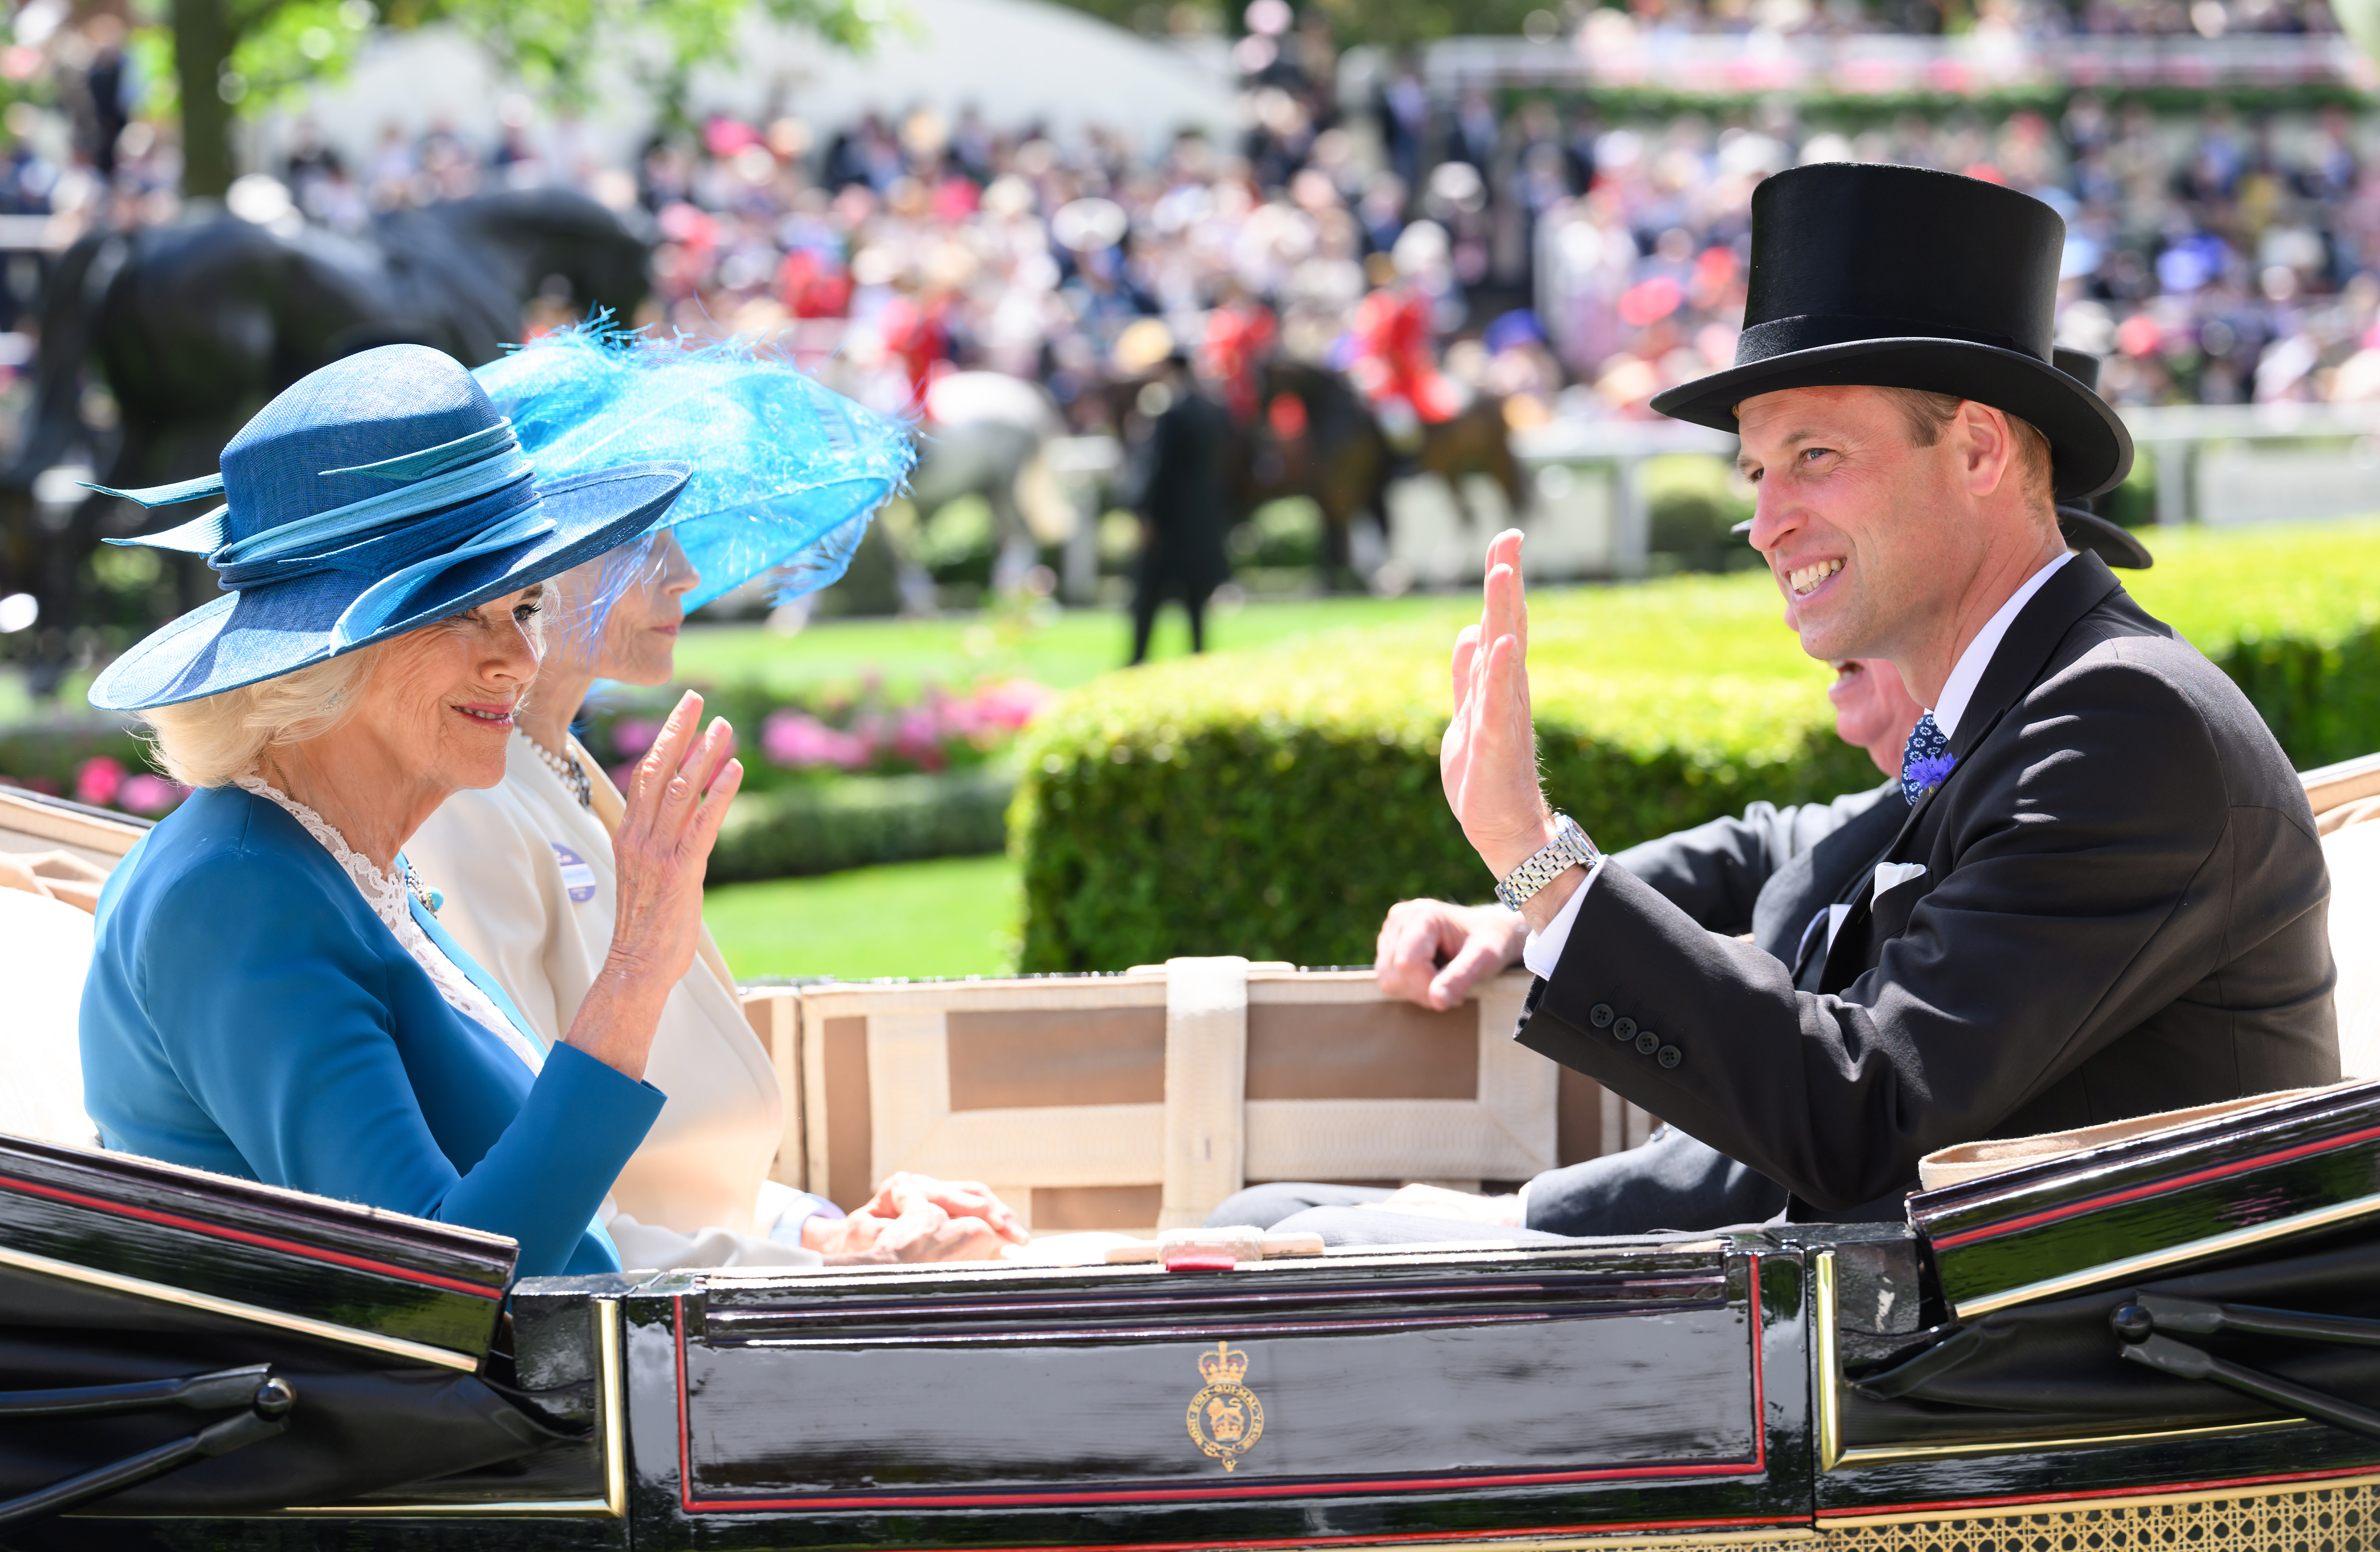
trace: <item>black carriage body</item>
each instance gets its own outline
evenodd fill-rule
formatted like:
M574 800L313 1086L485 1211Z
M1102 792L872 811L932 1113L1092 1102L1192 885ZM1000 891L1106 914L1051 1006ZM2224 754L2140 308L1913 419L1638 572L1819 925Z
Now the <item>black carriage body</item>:
M1554 1246L1344 1253L1201 1272L1152 1265L687 1273L521 1282L501 1329L489 1317L509 1255L502 1241L109 1155L0 1143L0 1390L140 1381L268 1364L298 1392L286 1432L59 1516L0 1524L0 1546L47 1548L1159 1548L1672 1543L1900 1548L2078 1530L2106 1546L2265 1546L2291 1515L2341 1547L2371 1546L2380 1436L2142 1363L2109 1328L2111 1311L2152 1306L2160 1341L2350 1407L2380 1400L2380 1350L2356 1322L2380 1319L2380 1252L2351 1153L2376 1090L2344 1090L2317 1102L1913 1199L1915 1228L1816 1227ZM2161 1180L2183 1204L2168 1245L2223 1247L2168 1258L2119 1214L2096 1264L2067 1246L2046 1294L1961 1315L1944 1273L1995 1224L2072 1223L2155 1195ZM10 1493L208 1421L169 1411L132 1424L12 1417L0 1395L0 1467ZM2279 1150L2331 1160L2321 1178L2285 1173L2294 1194L2192 1191L2262 1172ZM2216 1310L2253 1326L2268 1305L2349 1338L2311 1343L2245 1327L2192 1336ZM1998 1277L2045 1282L2034 1250ZM404 1449L442 1467L397 1480Z
M1160 1546L1351 1544L1411 1538L1755 1530L1805 1523L1809 1473L1803 1272L1799 1255L1760 1243L1702 1240L1545 1252L1334 1256L1201 1274L1148 1266L778 1279L677 1278L625 1299L638 1544L713 1546Z

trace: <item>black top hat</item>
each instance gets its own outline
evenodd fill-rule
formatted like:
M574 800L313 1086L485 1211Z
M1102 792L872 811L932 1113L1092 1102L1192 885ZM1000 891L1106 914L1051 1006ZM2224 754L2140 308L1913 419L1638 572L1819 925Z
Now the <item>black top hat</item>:
M1897 165L1820 163L1764 179L1755 191L1747 305L1733 367L1658 395L1651 405L1661 413L1730 432L1736 429L1735 406L1749 397L1783 389L1836 385L1902 387L1972 398L2027 421L2048 438L2058 494L2093 495L2119 483L2130 469L2133 448L2120 419L2092 391L2051 364L2051 340L2065 223L2048 205L2011 189L1962 176Z
M2075 497L2057 503L2056 510L2063 536L2070 548L2093 550L2111 567L2143 569L2153 567L2154 559L2137 535L2092 511L2089 497ZM2100 358L2083 351L2057 348L2052 355L2055 366L2095 391Z

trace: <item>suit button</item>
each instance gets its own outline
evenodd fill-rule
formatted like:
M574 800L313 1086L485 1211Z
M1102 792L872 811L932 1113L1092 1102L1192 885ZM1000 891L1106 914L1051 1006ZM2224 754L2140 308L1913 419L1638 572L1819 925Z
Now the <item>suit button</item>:
M1660 1047L1661 1043L1658 1034L1648 1029L1637 1034L1634 1043L1635 1048L1639 1054L1648 1056L1654 1055Z
M1637 1030L1636 1022L1632 1019L1621 1016L1611 1027L1611 1033L1616 1040L1628 1041L1635 1036Z
M1609 1003L1597 1003L1590 1008L1588 1016L1590 1023L1597 1029L1610 1027L1614 1019L1614 1010Z
M1682 1050L1674 1045L1668 1045L1660 1047L1656 1059L1663 1069L1674 1069L1682 1064L1683 1057Z

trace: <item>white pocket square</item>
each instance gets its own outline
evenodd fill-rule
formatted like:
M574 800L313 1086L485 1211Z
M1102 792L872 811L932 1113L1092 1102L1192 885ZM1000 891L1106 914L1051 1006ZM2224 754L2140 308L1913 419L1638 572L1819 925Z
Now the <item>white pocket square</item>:
M1876 865L1874 876L1873 898L1879 898L1885 893L1925 874L1925 864L1887 862Z

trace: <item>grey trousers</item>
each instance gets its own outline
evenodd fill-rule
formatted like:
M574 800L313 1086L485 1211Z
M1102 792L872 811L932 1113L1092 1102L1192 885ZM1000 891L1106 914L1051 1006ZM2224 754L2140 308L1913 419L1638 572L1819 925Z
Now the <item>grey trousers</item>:
M1640 1147L1543 1173L1530 1184L1524 1229L1366 1209L1361 1205L1390 1195L1385 1189L1299 1182L1269 1183L1249 1188L1228 1199L1207 1220L1209 1226L1252 1226L1274 1230L1320 1233L1329 1244L1390 1244L1466 1240L1535 1242L1563 1238L1643 1234L1661 1230L1695 1232L1770 1220L1786 1210L1786 1189L1673 1128L1664 1127Z

